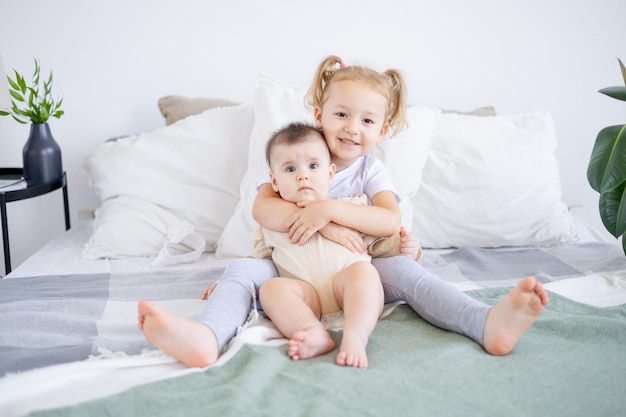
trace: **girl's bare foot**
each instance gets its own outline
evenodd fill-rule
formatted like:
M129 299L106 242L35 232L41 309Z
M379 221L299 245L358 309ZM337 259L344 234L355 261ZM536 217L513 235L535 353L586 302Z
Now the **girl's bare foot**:
M518 283L516 287L512 289L510 293L489 311L485 326L483 338L483 347L489 353L495 355L505 355L511 352L520 338L532 325L549 301L548 293L534 277L530 276Z
M289 340L289 346L288 355L293 360L306 359L321 355L334 349L336 345L326 330L321 326L316 326L295 332Z
M213 364L219 356L217 341L212 331L206 326L198 322L193 321L169 313L146 301L140 301L139 306L138 326L142 331L147 340L188 367L203 367Z
M366 341L364 344L361 337L353 332L344 330L340 350L336 358L336 363L341 366L348 366L360 368L368 368L368 361L366 353Z

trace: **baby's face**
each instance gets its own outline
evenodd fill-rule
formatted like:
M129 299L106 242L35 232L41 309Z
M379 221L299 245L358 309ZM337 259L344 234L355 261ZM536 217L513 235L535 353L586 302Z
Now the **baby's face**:
M291 145L284 144L276 146L271 155L272 169L270 173L273 189L279 192L283 199L297 204L301 207L305 207L309 202L325 199L334 176L334 165L331 164L328 150L324 142L320 140L314 140Z

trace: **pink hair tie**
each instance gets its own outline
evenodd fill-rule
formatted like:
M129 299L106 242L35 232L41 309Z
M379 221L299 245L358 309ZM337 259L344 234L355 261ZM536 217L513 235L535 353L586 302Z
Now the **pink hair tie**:
M340 62L339 67L342 68L346 67L346 64L344 62Z

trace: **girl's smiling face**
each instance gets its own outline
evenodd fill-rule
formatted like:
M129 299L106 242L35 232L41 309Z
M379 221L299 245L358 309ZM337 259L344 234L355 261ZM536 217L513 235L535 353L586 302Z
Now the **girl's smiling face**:
M327 93L321 109L315 107L314 114L317 127L321 127L331 153L332 161L336 166L337 172L349 166L358 158L369 153L383 140L389 129L389 125L385 120L387 103L385 97L364 83L359 81L343 80L334 83L328 87Z

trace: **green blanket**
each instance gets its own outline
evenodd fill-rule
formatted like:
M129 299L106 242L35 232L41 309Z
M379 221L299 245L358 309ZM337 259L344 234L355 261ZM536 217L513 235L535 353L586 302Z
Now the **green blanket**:
M551 293L551 302L535 324L517 345L513 353L505 357L489 356L478 345L465 337L435 328L417 316L409 307L402 305L377 325L368 345L370 368L366 370L343 368L334 364L335 351L318 358L295 362L286 357L286 347L246 346L223 366L209 368L204 371L137 387L116 396L57 410L33 413L37 416L278 416L513 416L626 416L626 306L600 309L576 303ZM493 305L509 291L499 288L472 291L471 295ZM341 334L333 334L338 342Z

